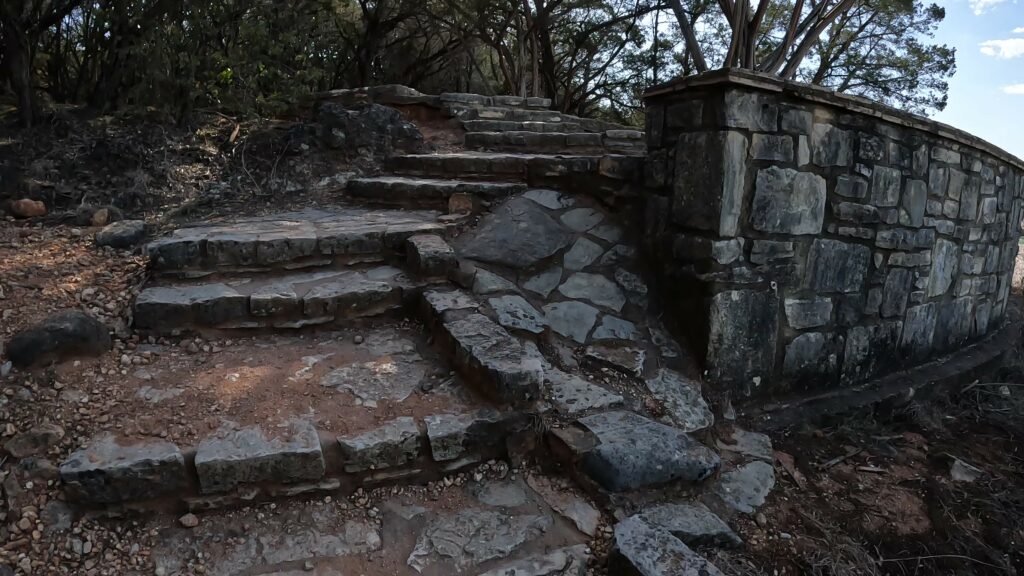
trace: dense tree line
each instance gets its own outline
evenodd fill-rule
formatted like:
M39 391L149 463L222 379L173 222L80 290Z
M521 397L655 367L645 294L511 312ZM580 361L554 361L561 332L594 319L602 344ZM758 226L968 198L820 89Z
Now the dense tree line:
M929 42L933 29L945 17L942 8L915 0L762 0L754 7L749 0L1 0L0 5L0 84L15 96L24 125L39 117L41 101L85 103L103 112L127 106L155 106L186 119L197 106L239 113L276 114L305 94L326 89L388 83L402 83L426 92L459 91L548 96L564 111L630 121L637 119L642 91L652 83L721 66L743 66L829 86L920 112L939 110L945 105L946 81L955 68L953 50Z

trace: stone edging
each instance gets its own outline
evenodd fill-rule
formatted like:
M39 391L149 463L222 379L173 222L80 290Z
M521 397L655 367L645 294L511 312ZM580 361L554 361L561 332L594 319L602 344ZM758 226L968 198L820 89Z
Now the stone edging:
M110 435L100 436L71 455L60 467L60 476L69 500L83 507L178 508L200 511L310 493L346 493L411 481L433 481L492 459L506 458L508 442L523 433L530 433L529 415L486 409L471 413L430 415L418 420L409 417L397 418L375 429L338 437L320 434L310 421L293 421L288 432L268 435L257 426L242 427L227 425L200 442L197 448L182 450L170 442L153 440L123 446Z
M1019 311L1000 328L982 340L953 353L906 370L891 373L861 385L787 403L777 403L748 414L756 422L755 427L760 430L780 430L821 420L825 417L849 412L856 409L897 399L908 400L923 393L936 393L967 382L989 370L1017 345L1023 323Z
M888 106L862 97L841 93L819 86L780 79L776 76L763 74L740 69L721 69L671 81L650 87L644 94L645 100L693 88L734 85L740 85L778 93L785 93L809 101L833 106L848 112L861 114L902 126L924 131L991 155L1020 169L1024 169L1024 161L1003 149L965 131L946 124Z

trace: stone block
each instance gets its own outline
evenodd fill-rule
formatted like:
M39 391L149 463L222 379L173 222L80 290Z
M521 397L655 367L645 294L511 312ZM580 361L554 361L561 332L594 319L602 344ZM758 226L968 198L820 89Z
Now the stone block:
M338 437L338 441L345 459L344 469L348 472L358 472L403 466L416 460L420 454L420 433L414 419L410 417L400 417L377 428L357 434Z
M454 362L461 372L467 373L481 385L489 395L501 401L521 405L529 404L538 399L543 372L538 360L528 356L520 343L504 329L482 314L474 313L460 318L443 318L442 327L454 351ZM554 322L549 315L549 322Z
M215 433L201 441L196 451L195 462L201 490L205 494L231 491L240 485L258 483L275 483L286 484L320 479L325 474L325 463L317 432L313 424L307 421L294 421L283 429L268 432L257 426L239 428L232 425L225 425Z
M668 106L665 115L665 121L669 129L678 129L687 130L699 128L702 124L703 110L703 100L690 100L688 101L676 103Z
M927 145L923 144L914 149L912 160L912 171L915 177L919 178L923 177L929 173L929 151Z
M814 174L772 166L758 171L751 215L751 222L754 228L760 231L796 235L820 233L824 219L825 197L825 180Z
M781 121L780 125L782 131L796 134L807 135L811 133L813 122L813 116L811 112L797 108L783 107L781 114Z
M955 243L940 238L936 243L932 258L932 266L929 274L927 292L929 297L939 296L946 293L950 287L959 270L961 252Z
M678 140L675 153L676 159L672 209L673 220L681 225L715 232L724 237L736 236L744 192L748 143L746 137L738 132L684 133Z
M827 239L817 239L813 242L808 258L806 281L807 287L820 293L835 292L851 293L861 291L864 285L871 259L871 250L865 246Z
M790 136L754 133L751 138L750 155L754 160L767 160L781 162L789 162L793 161L794 153L793 140Z
M918 180L908 180L901 199L900 224L905 226L916 227L921 227L924 223L924 219L927 203L927 186L924 181Z
M598 443L582 457L581 467L583 471L603 488L614 493L656 486L675 481L698 483L712 475L720 467L720 459L716 453L680 430L648 419L632 412L614 411L584 417L576 422L592 433Z
M751 290L732 290L718 293L711 298L707 363L710 381L737 387L741 393L749 394L755 378L767 378L772 374L775 364L776 340L779 328L779 302L775 293L766 289L761 291Z
M920 229L899 228L879 231L876 237L876 246L883 249L904 250L910 250L924 248L930 248L936 240L935 230L929 229Z
M814 124L811 135L811 150L814 164L822 167L841 166L852 166L852 140L851 133L828 124Z
M502 437L504 425L499 413L493 410L484 410L476 413L464 414L445 414L429 415L424 418L427 436L433 459L438 462L445 462L455 460L474 450L493 448L496 440Z
M911 359L920 360L928 357L933 349L933 342L937 318L937 304L933 303L916 305L907 310L899 346L902 353Z
M873 206L848 202L838 202L833 205L833 213L837 219L847 221L865 224L872 224L880 222L881 220L878 210Z
M795 254L794 243L789 241L759 240L753 240L752 245L750 259L752 263L757 265L766 264L774 261L791 259Z
M832 334L817 332L812 332L799 335L787 345L782 370L783 375L799 384L812 383L816 386L828 385L838 374L838 353L842 348L840 339L836 339ZM841 344L837 346L833 343L837 340Z
M92 440L86 447L71 454L60 468L60 477L69 498L83 503L100 504L149 500L170 495L178 495L187 488L188 482L184 457L178 448L170 443L162 441L147 441L122 446L111 434L104 434Z
M900 198L902 174L900 170L881 166L876 166L872 174L871 191L871 200L874 205L880 207L893 207L899 205Z
M837 183L835 189L835 193L843 197L857 199L863 199L867 197L868 189L868 182L864 179L858 176L852 175L840 175L837 179Z
M880 312L882 316L887 317L901 316L906 312L907 301L913 282L913 274L908 268L891 268L886 277Z
M949 167L933 164L929 170L929 194L940 201L946 197L949 183Z
M806 299L786 298L784 306L788 324L791 328L799 330L823 326L830 322L833 306L831 298L810 298Z
M456 266L456 253L441 236L429 234L411 235L406 241L406 254L410 267L418 273L425 276L443 276Z
M946 162L944 163L959 165L961 162L961 156L959 152L956 152L942 147L936 146L931 149L931 158L940 162Z
M666 576L723 576L722 572L666 530L654 527L641 516L633 516L619 523L615 527L612 553L609 560L609 573L619 575Z
M898 345L903 325L901 321L890 321L875 325L853 327L847 332L845 346L844 361L842 369L842 381L846 384L859 382L869 379L895 363L897 359L895 351Z
M778 128L778 122L779 108L772 97L756 93L731 90L725 93L722 110L722 121L724 126L762 132L775 132Z
M870 162L876 162L881 161L886 157L887 149L885 141L881 137L871 134L861 132L858 136L858 157L863 160Z
M943 352L957 350L971 335L974 323L974 299L968 295L954 300L940 307L936 328L934 343L937 352Z
M900 252L892 253L889 257L888 262L890 266L913 267L921 267L931 265L931 250L927 251L914 253Z

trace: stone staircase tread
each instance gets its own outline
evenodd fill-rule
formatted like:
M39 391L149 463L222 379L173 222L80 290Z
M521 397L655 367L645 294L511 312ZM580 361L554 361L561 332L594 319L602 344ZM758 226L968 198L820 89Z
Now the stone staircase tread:
M162 238L156 239L147 246L151 269L161 270L282 265L308 259L357 254L377 254L388 248L397 248L412 234L431 232L442 233L447 227L437 221L440 213L428 211L398 210L374 210L362 208L353 208L333 211L311 210L181 228Z
M344 318L373 315L401 308L405 291L418 288L419 284L405 275L400 269L387 265L362 269L328 269L306 272L264 274L224 281L184 281L152 285L142 290L135 302L134 321L137 328L161 330L198 326L216 328L300 327L307 324L325 323Z

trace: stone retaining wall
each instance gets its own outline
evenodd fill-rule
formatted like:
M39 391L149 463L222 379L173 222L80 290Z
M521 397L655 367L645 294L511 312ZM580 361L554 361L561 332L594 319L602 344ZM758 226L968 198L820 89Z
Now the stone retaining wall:
M645 178L649 189L647 240L659 266L667 306L705 360L708 379L725 391L746 395L849 386L953 350L1000 327L1007 306L1020 233L1024 186L1024 163L993 146L947 126L858 99L809 86L725 70L654 88L646 95L649 154Z

